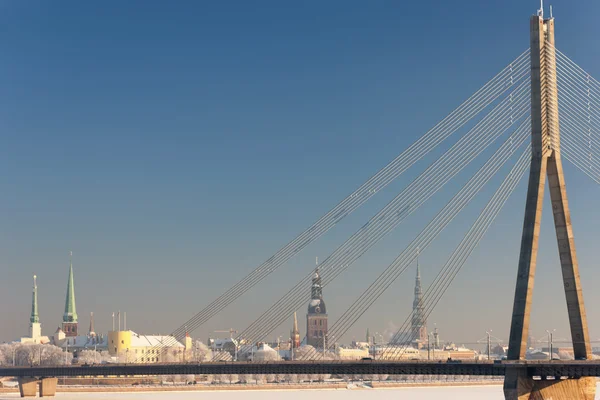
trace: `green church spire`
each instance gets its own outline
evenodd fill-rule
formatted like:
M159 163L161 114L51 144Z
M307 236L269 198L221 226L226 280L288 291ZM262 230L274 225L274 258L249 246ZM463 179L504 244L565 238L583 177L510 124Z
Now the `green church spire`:
M34 282L33 286L32 303L32 307L30 321L32 323L39 323L38 306L37 296L37 292L36 275L34 275L33 278Z
M78 319L76 311L75 299L74 282L72 262L71 258L72 256L72 251L70 254L70 266L68 282L67 291L66 297L65 310L63 318L63 322L72 322L77 323Z

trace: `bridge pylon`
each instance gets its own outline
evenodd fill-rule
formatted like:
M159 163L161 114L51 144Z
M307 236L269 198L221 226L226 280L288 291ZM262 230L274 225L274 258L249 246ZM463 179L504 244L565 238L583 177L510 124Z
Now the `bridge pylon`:
M554 18L544 19L542 11L530 19L531 71L531 82L532 156L514 302L507 360L525 360L530 315L546 176L548 180L567 306L575 360L591 359L592 355L572 228L560 153L560 138L554 28L555 24ZM515 366L506 370L504 391L506 400L536 400L549 399L558 400L595 399L596 378L559 377L535 379L527 375L526 368Z

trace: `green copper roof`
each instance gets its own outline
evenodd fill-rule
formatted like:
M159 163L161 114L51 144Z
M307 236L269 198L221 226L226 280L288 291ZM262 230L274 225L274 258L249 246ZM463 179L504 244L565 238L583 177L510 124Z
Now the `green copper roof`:
M31 323L39 323L38 306L37 296L37 292L36 275L33 275L34 281L32 299L32 308L30 320Z
M68 282L67 291L66 297L65 310L63 318L63 322L77 322L78 320L76 311L75 298L74 283L72 262L70 260L70 266Z

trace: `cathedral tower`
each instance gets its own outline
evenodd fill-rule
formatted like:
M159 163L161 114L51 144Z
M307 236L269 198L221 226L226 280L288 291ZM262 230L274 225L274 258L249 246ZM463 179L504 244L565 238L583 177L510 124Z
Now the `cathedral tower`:
M311 300L308 307L307 320L307 343L317 348L323 348L326 343L326 337L328 330L327 322L328 322L326 307L323 299L322 290L322 284L318 266L317 267L312 281L311 294Z
M75 299L74 282L72 262L70 257L70 266L68 279L68 283L66 295L65 309L63 317L62 329L66 336L69 337L77 336L78 332L78 317L76 311ZM72 251L70 254L72 258Z

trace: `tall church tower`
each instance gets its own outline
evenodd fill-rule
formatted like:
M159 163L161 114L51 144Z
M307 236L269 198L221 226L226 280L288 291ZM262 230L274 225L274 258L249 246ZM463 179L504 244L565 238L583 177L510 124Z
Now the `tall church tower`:
M317 267L312 281L311 294L311 300L308 307L307 320L307 344L311 345L316 348L322 348L327 345L325 341L328 330L327 324L328 320L325 303L324 302L322 292L322 284L318 266Z
M36 274L33 277L32 309L31 311L30 322L30 327L29 332L30 336L34 341L41 337L41 324L39 320L38 307L37 287L36 278Z
M417 254L417 271L414 291L413 310L411 324L411 331L413 336L413 340L417 340L418 347L424 345L428 339L425 314L424 310L420 271L419 260Z
M66 296L65 309L63 317L62 329L66 336L67 337L72 337L77 336L78 332L78 317L76 311L75 299L74 282L72 262L72 251L70 254L70 266Z

